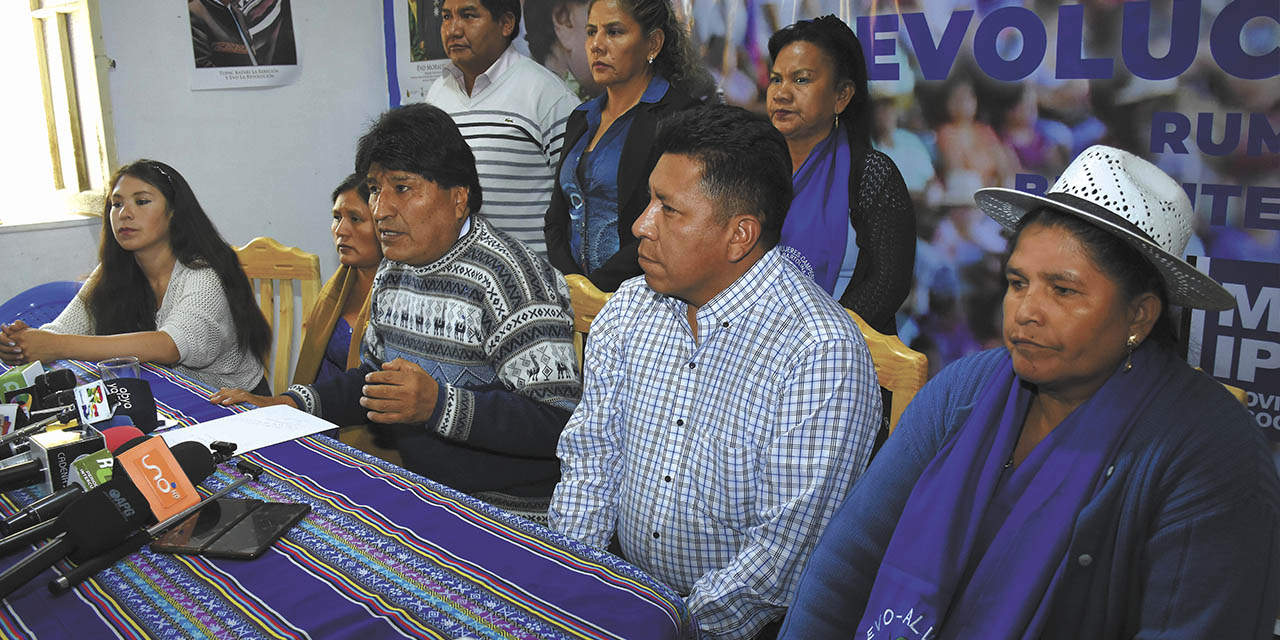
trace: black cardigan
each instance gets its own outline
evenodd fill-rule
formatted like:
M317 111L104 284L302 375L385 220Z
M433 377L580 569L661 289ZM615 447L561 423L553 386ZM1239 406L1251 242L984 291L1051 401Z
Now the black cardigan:
M850 220L855 232L859 253L850 282L839 298L841 305L858 313L871 326L884 334L896 334L895 314L910 292L913 276L916 235L916 224L912 201L898 169L888 156L878 151L862 148L850 139L853 160L849 182Z
M561 157L555 173L556 184L544 221L544 230L549 261L558 270L565 274L583 274L602 291L613 292L623 281L642 274L637 257L638 240L631 233L632 226L649 202L647 178L660 157L652 144L659 120L670 113L701 104L698 100L673 84L659 101L652 103L639 103L632 108L632 122L624 143L618 169L619 200L618 221L619 251L601 266L587 275L570 250L569 235L569 209L566 197L559 185L559 176L564 163L576 143L587 131L586 111L574 110L567 121Z

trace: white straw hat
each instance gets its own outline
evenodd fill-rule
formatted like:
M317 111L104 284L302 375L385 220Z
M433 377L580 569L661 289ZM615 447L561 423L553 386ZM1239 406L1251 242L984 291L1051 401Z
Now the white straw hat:
M1171 304L1222 311L1236 306L1235 298L1222 286L1180 258L1191 236L1191 223L1194 212L1188 197L1179 184L1151 163L1125 151L1095 144L1074 159L1044 197L1005 188L978 189L973 198L984 212L1007 228L1014 229L1025 214L1041 208L1048 208L1076 215L1115 235L1141 252L1163 276Z

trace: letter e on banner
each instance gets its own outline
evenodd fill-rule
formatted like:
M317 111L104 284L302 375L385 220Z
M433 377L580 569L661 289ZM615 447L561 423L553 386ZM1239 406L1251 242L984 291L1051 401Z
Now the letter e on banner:
M117 458L130 478L147 500L158 520L164 520L199 502L200 498L194 486L185 474L161 436L154 436L145 442L121 454Z

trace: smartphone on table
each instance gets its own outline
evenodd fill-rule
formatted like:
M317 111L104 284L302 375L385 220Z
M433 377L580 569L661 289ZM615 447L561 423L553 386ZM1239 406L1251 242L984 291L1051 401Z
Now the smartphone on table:
M310 512L311 506L307 504L295 504L268 502L258 506L206 546L201 552L205 556L241 559L251 559L259 557L280 537Z
M151 544L152 551L167 553L192 554L200 553L207 545L230 529L252 511L264 503L261 499L220 498L205 506L163 534Z

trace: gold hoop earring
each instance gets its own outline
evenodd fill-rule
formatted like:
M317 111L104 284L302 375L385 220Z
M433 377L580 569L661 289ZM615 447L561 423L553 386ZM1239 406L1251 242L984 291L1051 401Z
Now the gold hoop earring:
M1133 351L1136 349L1139 343L1136 335L1131 335L1126 342L1126 360L1123 371L1127 373L1133 369L1132 361L1131 360Z

